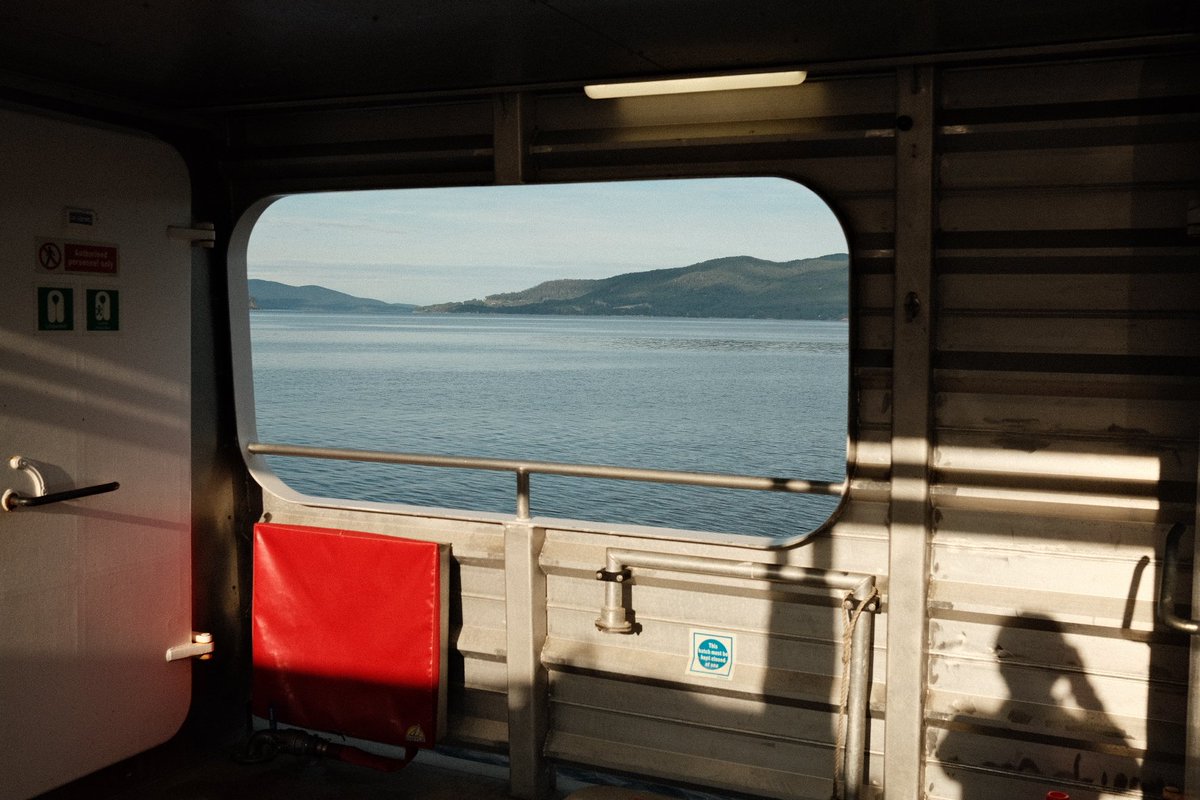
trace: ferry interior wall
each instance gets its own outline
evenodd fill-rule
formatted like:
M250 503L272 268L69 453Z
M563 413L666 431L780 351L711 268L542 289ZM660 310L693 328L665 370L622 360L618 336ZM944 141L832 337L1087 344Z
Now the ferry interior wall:
M224 3L15 1L0 7L0 572L0 798L736 798L940 800L1200 798L1200 582L1196 579L1197 455L1200 442L1200 5L1184 0L1032 3L594 0ZM499 513L309 496L284 485L271 466L297 457L407 465L414 456L333 441L262 442L255 429L246 268L249 231L273 198L317 192L728 177L786 177L818 193L841 221L849 251L847 451L844 481L818 481L812 474L717 479L837 498L825 524L776 538L537 516L538 485L562 465L533 452L455 465L509 473L514 510ZM800 84L592 99L585 85L803 72ZM603 480L707 480L620 468Z

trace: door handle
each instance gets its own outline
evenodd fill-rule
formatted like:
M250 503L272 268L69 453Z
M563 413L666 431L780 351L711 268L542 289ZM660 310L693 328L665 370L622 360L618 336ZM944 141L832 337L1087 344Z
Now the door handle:
M112 482L49 493L45 492L45 480L41 473L33 463L20 456L13 456L9 461L10 467L28 472L34 481L36 495L23 495L11 489L6 490L0 498L0 507L5 511L13 511L19 508L42 506L114 491L121 485L117 482Z
M1195 635L1200 631L1200 623L1192 619L1178 616L1175 612L1175 595L1179 570L1179 548L1186 526L1182 523L1176 523L1169 531L1165 545L1157 608L1158 621L1171 629Z
M34 496L27 496L11 491L6 492L3 497L3 508L7 511L12 511L18 508L41 506L114 491L120 487L118 481L56 492L49 494Z

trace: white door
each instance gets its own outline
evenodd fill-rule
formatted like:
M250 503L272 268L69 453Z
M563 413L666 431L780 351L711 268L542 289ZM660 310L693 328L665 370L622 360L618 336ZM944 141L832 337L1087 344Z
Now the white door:
M167 227L190 224L189 180L182 159L163 143L137 135L0 109L0 438L0 488L25 496L117 482L117 491L0 514L0 799L29 797L165 741L179 728L189 705L191 667L187 661L167 662L166 650L191 639L190 508L190 249L187 242L167 237ZM12 456L26 458L33 470L13 467Z

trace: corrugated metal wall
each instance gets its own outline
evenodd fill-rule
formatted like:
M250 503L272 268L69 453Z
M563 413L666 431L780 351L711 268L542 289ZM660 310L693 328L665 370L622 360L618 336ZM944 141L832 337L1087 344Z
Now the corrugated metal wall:
M927 779L930 797L1008 798L1037 796L1043 786L1061 787L1074 797L1117 796L1141 783L1181 785L1188 642L1154 630L1153 594L1166 529L1194 517L1200 386L1200 240L1186 235L1186 212L1200 181L1199 73L1195 58L1168 57L946 70L940 75L936 278L934 524L930 596Z
M531 638L548 688L545 754L562 761L781 798L824 798L830 795L842 632L838 602L755 581L639 571L630 595L641 635L607 636L594 629L603 591L594 576L609 546L794 564L875 574L885 593L884 613L877 615L868 779L878 788L887 765L895 798L915 795L921 766L884 751L886 717L923 730L924 787L929 797L1018 798L1062 787L1076 798L1133 796L1133 782L1177 782L1182 771L1187 642L1153 630L1151 601L1165 528L1194 514L1200 385L1200 240L1185 236L1186 207L1200 184L1200 71L1186 57L1158 57L926 70L934 127L911 131L925 143L935 202L924 204L936 250L897 254L896 208L911 208L912 171L898 181L898 160L910 157L895 118L917 70L842 77L737 97L590 103L574 92L526 97L516 112L462 99L432 107L252 114L240 121L231 172L246 202L265 192L489 181L492 120L517 126L506 139L522 149L504 169L527 180L563 181L735 174L790 175L823 194L848 227L853 269L851 495L831 527L797 549L780 552L562 525L537 532L532 609L517 607L501 520L430 520L419 514L326 511L267 498L276 521L347 526L451 542L456 562L450 738L457 743L504 748L510 737L512 619L534 616ZM900 255L932 284L928 349L909 349L932 370L929 448L929 494L928 563L891 576L894 500L889 491L900 378L895 372L897 330L904 330L895 270ZM728 682L689 676L687 638L694 629L730 631L738 640L737 670ZM929 675L899 675L887 691L888 643L900 631ZM927 607L929 619L888 619L888 603L898 587Z

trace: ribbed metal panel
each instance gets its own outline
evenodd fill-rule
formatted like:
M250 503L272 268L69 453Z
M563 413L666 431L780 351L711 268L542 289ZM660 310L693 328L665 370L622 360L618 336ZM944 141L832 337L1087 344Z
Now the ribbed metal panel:
M931 798L1013 798L1059 787L1075 797L1141 797L1141 785L1180 784L1188 666L1185 640L1153 630L1155 567L1168 524L1190 518L1194 510L1200 362L1200 242L1185 235L1185 214L1200 168L1196 105L1200 76L1185 60L1168 57L948 71L943 75L938 170L940 178L935 373L935 519L930 596L927 784Z
M546 751L555 759L653 775L660 778L782 798L827 797L831 789L843 646L841 612L837 597L804 593L777 584L640 570L630 593L640 633L630 636L603 634L594 629L603 590L593 573L611 539L551 531L541 558L548 575L549 636L543 658L551 673L552 728ZM797 561L835 559L854 571L882 571L886 565L886 541L876 536L849 534L826 540L824 548L796 550ZM696 628L736 636L736 667L728 681L688 673L689 636ZM621 540L621 545L738 558L725 548ZM871 773L880 775L883 726L878 720L870 729ZM876 681L886 668L886 636L879 625L874 656ZM882 702L881 685L872 692L876 708ZM763 555L743 550L741 557L760 560Z

